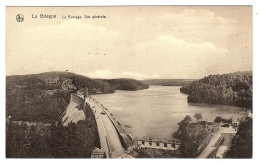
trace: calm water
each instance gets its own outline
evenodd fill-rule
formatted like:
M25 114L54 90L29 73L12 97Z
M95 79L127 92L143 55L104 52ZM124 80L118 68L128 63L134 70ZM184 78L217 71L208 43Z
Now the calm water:
M229 106L201 104L187 103L187 95L180 93L180 87L166 86L150 86L150 88L145 90L137 91L117 91L112 94L104 94L92 96L105 106L111 112L123 123L132 127L128 129L133 137L137 137L139 138L145 136L163 138L170 139L173 132L178 129L178 124L186 115L190 115L195 122L197 120L193 117L195 113L201 113L203 117L203 120L209 121L213 121L216 116L220 116L224 118L231 118L236 119L243 116L243 112L247 109L243 108L233 107Z

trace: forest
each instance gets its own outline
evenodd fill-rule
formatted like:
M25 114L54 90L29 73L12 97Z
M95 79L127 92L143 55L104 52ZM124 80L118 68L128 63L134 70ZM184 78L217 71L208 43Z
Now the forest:
M228 74L216 75L210 75L201 79L184 86L180 90L180 92L188 95L188 102L201 103L228 105L248 108L252 108L252 100L253 88L252 81L253 83L252 75L252 71L248 71L246 72L237 72Z
M89 111L85 110L87 111L85 120L78 121L77 123L69 123L68 126L63 126L54 122L51 125L42 123L38 123L35 125L31 125L26 122L17 123L16 121L8 120L6 126L6 157L9 158L90 158L91 152L94 147L99 147L99 139L97 130L97 126L95 120L89 115Z

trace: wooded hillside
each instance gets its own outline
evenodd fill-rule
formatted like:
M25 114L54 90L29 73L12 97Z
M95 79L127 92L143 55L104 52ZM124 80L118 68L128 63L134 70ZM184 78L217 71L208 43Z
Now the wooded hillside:
M252 100L253 88L252 81L253 83L252 74L252 70L247 72L239 72L227 74L219 75L210 75L199 80L195 81L190 84L183 86L180 90L183 94L188 94L188 102L202 103L217 104L237 106L241 107L252 108Z

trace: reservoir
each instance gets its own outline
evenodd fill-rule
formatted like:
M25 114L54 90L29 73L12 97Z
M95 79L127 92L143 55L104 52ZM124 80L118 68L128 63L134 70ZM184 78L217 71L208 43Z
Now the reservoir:
M230 106L189 103L187 101L187 95L180 93L180 87L172 86L150 86L150 88L148 89L137 91L125 91L117 90L115 93L109 94L92 95L93 99L94 98L102 104L121 122L126 125L129 125L130 128L125 127L131 134L135 138L140 138L146 136L146 137L171 139L172 133L178 130L178 123L187 115L191 116L193 122L197 121L194 117L194 113L201 113L204 121L213 121L216 116L220 116L224 118L231 118L234 120L241 118L246 110L246 108L242 108Z

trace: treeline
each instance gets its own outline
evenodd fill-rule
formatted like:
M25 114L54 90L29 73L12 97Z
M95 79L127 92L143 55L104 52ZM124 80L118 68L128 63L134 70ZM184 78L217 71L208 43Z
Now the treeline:
M239 72L227 74L219 75L211 75L203 78L197 81L195 81L190 84L184 86L180 89L181 93L188 94L188 102L202 103L217 104L237 106L241 107L252 108L252 95L253 91L252 80L253 82L252 75L252 70L247 72Z
M226 119L219 116L217 116L214 120L213 122L218 123L227 123L231 124L233 122L232 118Z
M121 79L117 79L101 80L107 82L112 85L115 89L116 90L122 90L133 91L145 89L147 89L150 87L147 84L143 83L140 81L134 79L122 78Z
M227 158L252 158L253 149L252 146L253 146L252 141L252 119L248 119L247 121L243 122L239 125L239 129L237 133L233 139L232 140L232 144L230 148L230 151L227 152Z
M148 79L146 80L142 80L140 81L148 85L152 85L167 86L181 86L189 84L195 80L193 79Z
M16 89L27 90L68 90L72 91L87 87L90 94L105 93L112 93L116 90L137 90L146 89L150 87L146 84L145 84L140 81L133 79L124 78L118 79L94 79L84 76L68 72L47 72L45 73L25 75L21 75L7 76L6 79L6 85L7 91Z

